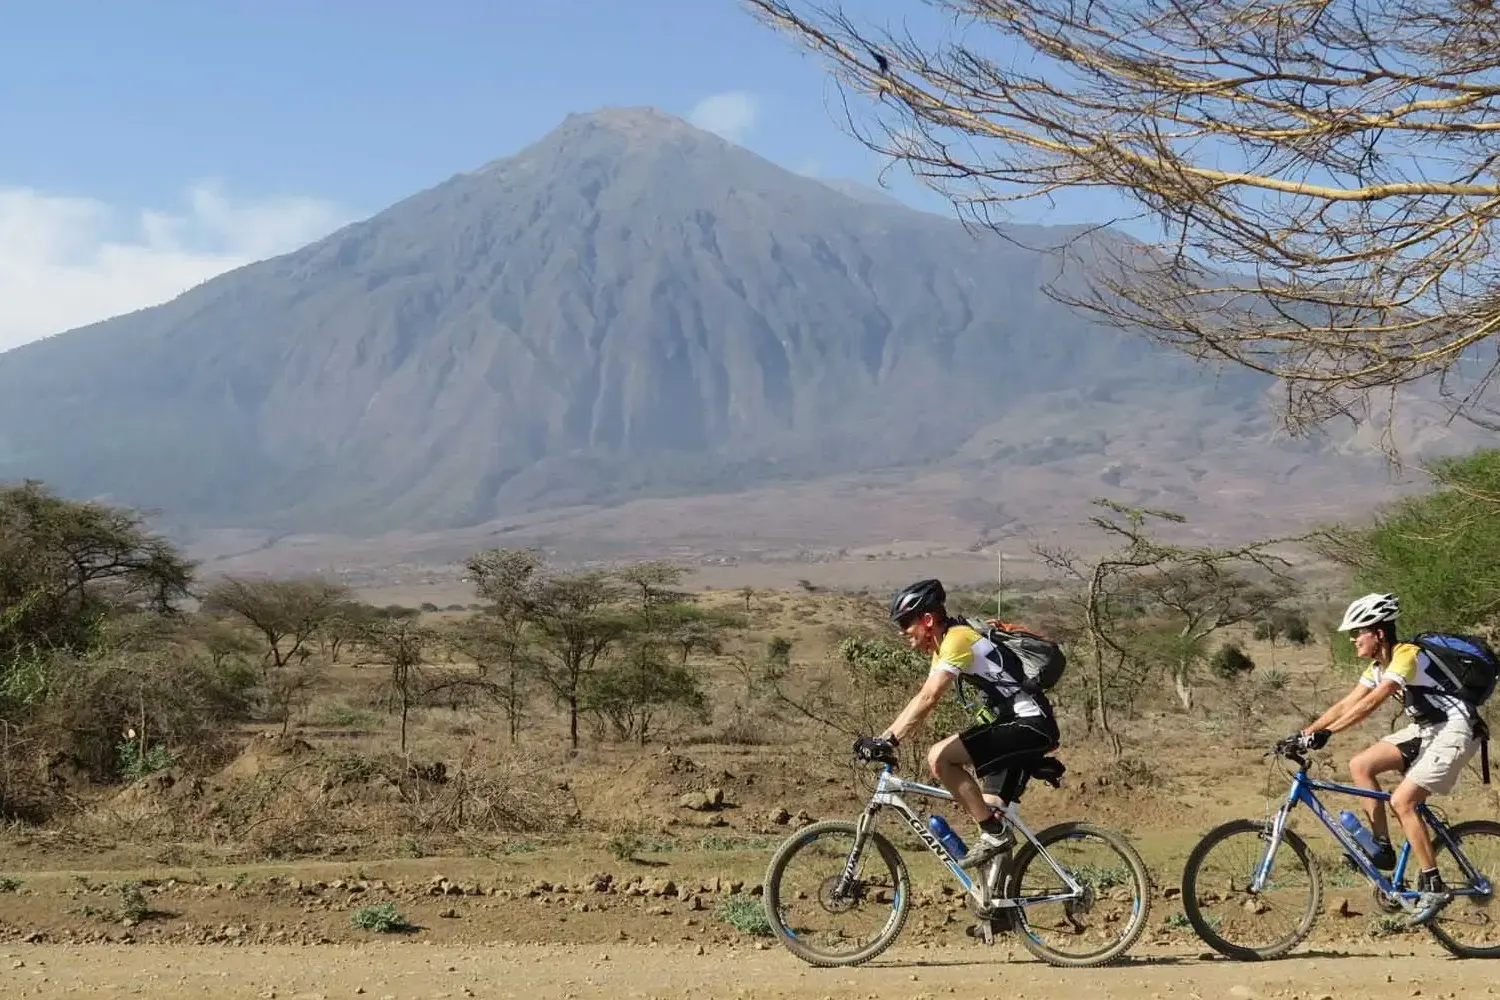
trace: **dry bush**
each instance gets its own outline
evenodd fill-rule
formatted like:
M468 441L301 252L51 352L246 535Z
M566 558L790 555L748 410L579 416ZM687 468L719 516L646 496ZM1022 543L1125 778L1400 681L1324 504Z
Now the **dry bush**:
M113 780L122 774L122 743L129 740L144 751L161 745L179 762L206 767L223 760L225 724L247 716L253 675L235 666L218 667L177 645L141 649L127 647L100 657L58 661L46 701L35 710L27 730L37 737L45 751L64 753L95 780Z
M685 745L710 744L737 746L766 746L780 744L785 740L780 721L762 717L752 713L734 711L730 713L728 719L709 728L690 735L682 741Z
M407 779L402 783L401 829L435 833L484 833L555 832L575 824L581 815L576 798L566 784L559 781L552 768L533 754L478 742L470 743L457 765L441 782Z
M455 768L441 762L419 763L394 753L370 755L324 752L297 738L257 737L234 761L208 777L189 776L176 769L147 776L75 820L77 830L107 832L135 841L187 840L244 849L260 857L297 857L416 834L439 839L559 831L578 821L579 805L535 755L496 749L476 742L466 747Z
M0 719L0 820L20 820L34 823L44 821L63 804L57 792L46 779L43 767L38 765L43 756L41 741L35 733Z

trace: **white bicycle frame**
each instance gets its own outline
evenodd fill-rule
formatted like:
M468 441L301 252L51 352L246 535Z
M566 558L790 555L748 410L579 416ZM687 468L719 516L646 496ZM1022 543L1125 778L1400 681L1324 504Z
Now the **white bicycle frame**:
M999 908L1020 908L1026 905L1067 901L1083 895L1083 887L1049 854L1019 817L1017 802L1006 803L1001 811L1009 823L1052 867L1070 888L1069 893L1029 897L1000 897L998 883L1004 872L998 856L987 864L984 881L975 882L921 819L901 795L907 793L942 801L954 801L953 795L945 789L895 776L889 764L881 770L873 795L857 822L855 842L844 870L835 889L835 896L843 896L853 878L869 832L880 809L888 807L899 813L927 847L959 881L974 899L981 913L987 915Z

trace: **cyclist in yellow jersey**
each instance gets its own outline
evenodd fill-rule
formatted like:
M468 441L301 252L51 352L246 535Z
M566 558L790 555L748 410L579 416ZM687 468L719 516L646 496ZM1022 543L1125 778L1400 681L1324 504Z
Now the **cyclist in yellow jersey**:
M1431 839L1415 808L1431 794L1451 793L1464 766L1478 748L1477 729L1481 724L1474 706L1442 690L1428 675L1427 656L1414 644L1397 641L1396 627L1400 601L1393 593L1362 596L1350 604L1338 629L1349 632L1358 656L1371 662L1350 691L1302 731L1305 745L1315 749L1325 744L1329 735L1361 723L1392 695L1401 701L1412 722L1356 754L1350 761L1351 779L1360 787L1380 791L1378 775L1395 771L1404 775L1389 799L1394 810L1420 867L1416 889L1423 894L1412 923L1424 923L1452 899L1438 874ZM1396 862L1383 801L1364 799L1378 850L1371 861L1382 870L1393 870Z
M885 743L894 747L924 722L942 696L960 677L983 692L992 720L976 724L933 745L927 759L933 774L980 826L981 835L959 864L966 869L977 868L1014 843L1002 815L986 802L985 791L967 769L972 766L981 778L1002 777L1011 765L1045 754L1059 746L1059 732L1051 706L1042 692L1029 690L1018 666L1007 665L989 640L963 622L947 615L946 594L940 581L933 579L916 582L895 594L889 614L914 648L932 657L927 680L881 737L861 742L874 757Z

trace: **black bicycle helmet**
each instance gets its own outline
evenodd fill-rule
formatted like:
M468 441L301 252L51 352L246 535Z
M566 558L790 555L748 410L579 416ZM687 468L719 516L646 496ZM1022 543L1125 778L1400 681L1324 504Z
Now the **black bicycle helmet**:
M924 612L944 606L946 599L945 589L938 579L925 579L912 584L899 591L892 599L890 607L890 618L902 628L913 617Z

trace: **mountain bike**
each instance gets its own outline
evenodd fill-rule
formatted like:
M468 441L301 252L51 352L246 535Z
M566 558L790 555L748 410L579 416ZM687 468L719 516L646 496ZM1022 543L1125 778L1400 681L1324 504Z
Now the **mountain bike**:
M1017 931L1021 944L1036 957L1056 967L1089 967L1109 963L1133 945L1146 926L1151 900L1151 878L1134 847L1116 832L1084 822L1062 822L1035 833L1019 817L1019 798L1033 776L1057 788L1067 767L1057 758L1045 755L1023 763L1012 777L1015 789L1003 811L1011 830L1020 836L1019 850L1001 852L972 877L902 796L911 795L939 801L955 801L946 789L896 777L897 758L893 754L871 763L883 765L864 810L857 820L816 821L792 833L777 849L769 864L763 887L764 914L783 945L807 963L822 967L858 965L878 956L898 938L914 905L911 878L902 856L889 838L874 827L882 810L894 810L958 882L975 923L967 933L993 945L995 931ZM1106 863L1058 860L1065 850L1084 840L1099 841L1111 854ZM873 932L863 936L825 925L859 912L866 903L874 911ZM798 881L795 865L810 859L814 868L805 881ZM1030 887L1028 879L1055 883L1044 890ZM1046 906L1055 906L1057 914L1032 915ZM1057 942L1042 937L1059 931Z
M1277 812L1266 820L1236 819L1209 830L1186 859L1181 886L1184 914L1202 940L1219 953L1238 960L1270 959L1286 954L1310 933L1321 910L1324 882L1322 867L1301 836L1287 826L1292 810L1299 805L1307 806L1345 850L1343 862L1370 881L1377 906L1389 915L1414 912L1419 893L1404 884L1412 849L1404 843L1391 878L1386 878L1345 828L1329 815L1315 793L1320 791L1388 801L1391 794L1309 777L1310 760L1294 736L1279 741L1265 756L1297 763L1288 794ZM1445 949L1461 957L1500 957L1500 909L1493 905L1493 886L1483 870L1500 870L1500 823L1476 819L1451 826L1424 801L1416 810L1430 830L1442 878L1454 898L1425 925ZM1242 837L1238 860L1224 872L1207 873L1206 862L1211 851ZM1265 943L1251 943L1255 925L1274 924L1277 913L1290 913L1289 930ZM1488 943L1470 944L1459 940L1458 932L1469 927L1481 929ZM1469 856L1488 848L1494 858L1476 866ZM1273 863L1283 863L1273 879Z

